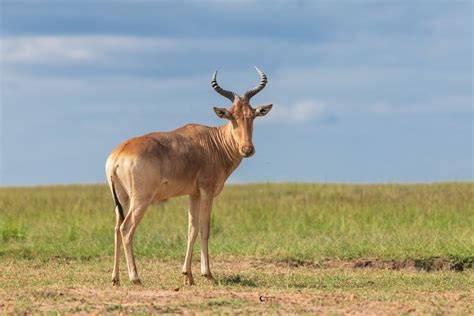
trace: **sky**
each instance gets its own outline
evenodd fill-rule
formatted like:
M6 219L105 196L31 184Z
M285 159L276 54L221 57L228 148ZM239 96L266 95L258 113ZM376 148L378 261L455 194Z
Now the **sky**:
M191 122L212 126L225 124L212 110L213 106L230 106L229 101L212 90L210 81L213 71L219 70L218 82L223 88L241 93L259 83L254 64L267 74L269 82L266 88L252 99L252 106L273 102L273 109L268 115L255 121L253 140L257 154L243 162L230 178L230 182L300 181L358 183L473 181L473 2L469 1L194 1L16 1L0 0L0 185L7 186L105 182L104 164L110 151L126 139L154 131L169 131Z

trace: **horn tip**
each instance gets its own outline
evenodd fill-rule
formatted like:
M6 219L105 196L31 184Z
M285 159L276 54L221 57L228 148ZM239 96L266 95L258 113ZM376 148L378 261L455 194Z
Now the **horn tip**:
M260 76L265 75L263 71L261 70L256 66L253 67L255 68L257 72Z

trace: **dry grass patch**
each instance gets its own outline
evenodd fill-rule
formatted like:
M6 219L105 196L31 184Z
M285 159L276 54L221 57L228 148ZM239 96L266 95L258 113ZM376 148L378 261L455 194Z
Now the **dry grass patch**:
M0 278L0 313L36 313L41 312L80 313L177 313L215 311L222 312L247 312L320 313L324 314L343 313L354 314L369 313L378 314L382 312L386 314L412 313L419 314L472 314L474 310L474 273L471 269L465 272L444 271L430 272L413 270L365 269L343 267L331 268L317 268L309 266L290 267L248 258L216 259L213 266L219 285L211 285L197 274L196 278L198 285L193 287L181 285L180 263L151 260L139 260L144 287L131 286L123 273L122 287L113 288L110 281L112 257L107 257L100 260L81 261L71 260L4 260L0 262L3 268ZM200 271L196 263L193 271Z

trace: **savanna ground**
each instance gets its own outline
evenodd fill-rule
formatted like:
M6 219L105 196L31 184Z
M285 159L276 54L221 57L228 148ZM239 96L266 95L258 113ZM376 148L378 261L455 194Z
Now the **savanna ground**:
M135 252L143 287L129 285L124 258L121 267L122 287L113 288L110 280L113 260L113 233L115 218L111 196L105 185L17 188L0 188L0 313L40 313L45 312L78 313L232 312L257 313L383 314L474 314L474 183L449 183L418 185L354 185L292 184L229 185L214 203L210 243L211 267L218 284L210 284L199 276L199 241L195 247L193 268L197 286L183 286L180 272L185 253L187 233L187 198L179 198L151 207L137 230Z

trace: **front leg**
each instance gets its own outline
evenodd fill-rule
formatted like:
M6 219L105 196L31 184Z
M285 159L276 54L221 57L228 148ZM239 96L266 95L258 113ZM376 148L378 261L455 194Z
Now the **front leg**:
M211 274L209 260L208 243L210 232L210 223L214 194L201 194L200 209L200 222L201 244L201 274L205 277L211 282L215 283L215 280Z
M189 197L188 232L188 239L187 250L184 264L182 270L184 277L184 283L190 285L194 285L194 281L191 269L192 257L194 243L196 239L198 234L199 222L199 215L200 204L199 206L200 199L198 195L190 195Z

